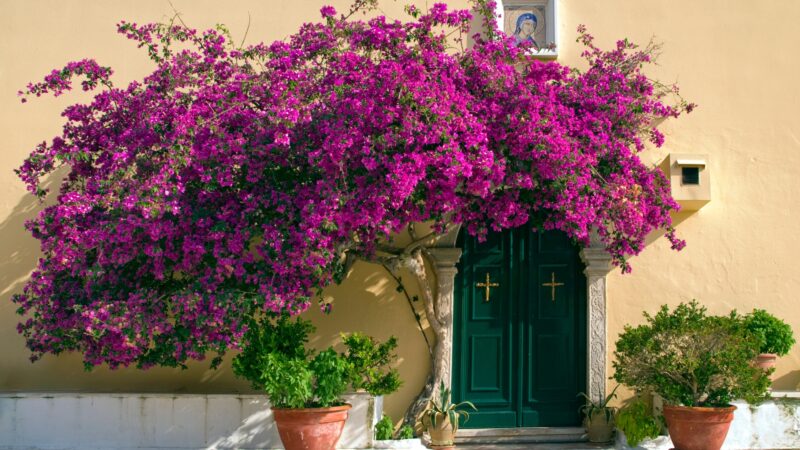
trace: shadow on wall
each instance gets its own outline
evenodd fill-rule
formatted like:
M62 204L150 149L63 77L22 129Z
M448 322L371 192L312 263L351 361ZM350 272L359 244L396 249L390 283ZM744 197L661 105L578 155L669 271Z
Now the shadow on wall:
M25 223L34 218L44 209L44 205L49 205L55 202L59 185L65 174L65 170L61 170L42 184L51 191L43 204L34 196L27 192L22 199L7 218L0 225L0 295L2 299L10 299L13 294L20 292L24 283L35 267L41 254L38 250L38 243L25 228ZM4 302L2 307L8 306Z
M394 418L401 417L408 406L422 389L430 369L431 361L424 338L414 318L414 314L420 314L423 327L429 340L433 343L432 333L424 317L422 300L412 302L414 310L410 307L404 294L398 291L397 284L380 265L357 261L342 284L328 287L323 292L324 301L333 301L331 314L323 314L315 302L302 316L314 324L317 330L311 337L310 345L317 349L323 349L333 344L338 351L344 351L339 333L362 332L381 341L393 336L398 338L397 361L396 366L403 384L397 392L386 397L384 405L386 412ZM412 298L418 294L418 287L412 275L403 271L401 277Z
M782 376L775 378L772 385L773 390L780 391L800 391L800 370L794 370Z
M34 364L29 363L29 354L22 337L15 329L21 318L16 312L17 306L11 302L12 296L21 292L30 274L35 268L40 257L39 244L25 228L25 223L38 215L45 206L55 202L61 182L68 172L64 168L57 171L42 184L51 190L43 204L32 194L25 194L9 215L0 225L0 354L5 355L0 360L0 391L13 392L66 392L72 391L93 392L108 392L245 393L252 392L244 381L234 378L230 369L230 358L227 358L220 370L210 370L208 362L191 363L188 370L172 368L154 368L144 371L133 368L111 370L106 367L99 367L90 372L85 371L79 354L48 355Z
M132 367L113 370L99 366L90 372L84 371L80 354L48 355L33 365L28 361L29 353L16 329L20 317L15 313L17 306L11 302L11 296L20 292L41 255L38 243L25 228L25 222L35 218L45 205L54 203L61 180L67 173L63 169L45 183L52 190L45 204L27 193L0 226L0 355L0 392L105 392L176 393L254 393L248 383L235 377L231 369L232 352L228 354L219 370L210 370L208 362L191 362L188 370L158 367L142 371ZM318 328L310 344L321 349L334 344L341 351L339 332L361 331L382 341L393 335L398 338L398 370L404 383L400 391L387 398L386 405L389 414L400 415L422 388L431 364L427 348L405 295L398 291L396 282L379 265L357 262L342 285L328 287L322 297L334 301L332 314L324 315L314 303L304 315ZM411 296L416 295L417 287L410 274L404 274ZM423 315L422 301L414 302L415 313ZM423 328L429 331L423 316Z
M676 228L683 222L698 212L696 211L682 211L671 214L672 222L672 226ZM664 238L666 231L662 229L658 229L648 234L645 240L645 249L659 239ZM678 237L681 237L680 229L677 230Z
M16 314L17 306L11 302L12 296L21 292L30 274L35 268L41 254L38 248L38 242L30 234L25 227L26 222L35 218L46 204L52 204L56 198L58 187L65 174L63 170L47 180L43 185L51 190L44 204L27 192L11 213L0 225L0 343L0 348L6 347L5 355L20 353L20 346L24 345L24 341L15 329L21 317ZM13 367L4 367L0 372L0 391L11 381L13 383L15 371ZM0 362L0 367L13 363L14 358L3 358ZM10 349L10 344L16 348Z

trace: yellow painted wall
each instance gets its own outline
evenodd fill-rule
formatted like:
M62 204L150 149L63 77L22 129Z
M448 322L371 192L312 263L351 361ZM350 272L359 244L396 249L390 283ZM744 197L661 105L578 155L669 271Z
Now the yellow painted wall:
M0 391L55 391L219 393L250 392L248 384L233 377L228 358L220 370L210 371L207 363L192 364L189 370L155 368L144 372L134 369L111 370L99 368L90 373L84 373L79 355L49 356L32 365L22 339L15 331L17 319L10 296L20 290L39 256L37 243L25 230L23 224L38 212L38 202L26 193L24 186L13 173L36 143L59 134L62 123L60 112L66 105L90 98L78 90L57 98L43 97L21 105L15 93L29 81L36 80L68 61L89 57L115 69L114 82L121 86L150 72L152 67L145 53L116 32L115 24L122 20L140 23L168 20L174 13L168 0L126 1L55 1L3 0L0 4L0 135L4 136L0 158L0 356ZM338 343L339 331L362 331L382 339L394 334L400 341L399 370L405 385L386 401L387 410L394 418L400 418L406 407L422 388L430 365L426 347L405 297L397 293L390 279L374 266L357 262L347 282L324 293L336 300L331 316L323 316L315 306L305 314L319 328L311 344L319 348ZM317 20L321 6L329 3L343 13L351 3L347 0L295 0L289 1L267 0L227 1L171 0L187 25L204 30L222 22L228 26L237 40L242 39L250 19L246 43L283 39L298 29L303 22ZM388 1L381 5L382 13L390 17L403 18L403 2Z
M671 251L665 238L656 240L639 256L632 259L633 274L621 276L616 270L608 279L609 318L608 331L610 348L625 323L642 323L641 309L654 313L658 305L698 299L714 313L726 313L733 309L748 311L759 306L786 320L800 338L800 275L798 271L800 204L797 196L800 191L800 87L798 83L800 32L794 23L800 18L800 2L789 0L750 3L742 1L663 1L617 0L609 1L561 1L562 37L570 36L579 23L586 24L602 46L607 48L623 36L644 44L653 36L664 45L658 66L648 72L663 82L677 82L686 98L701 105L695 112L679 119L666 121L659 128L667 135L664 148L647 152L642 158L658 163L668 153L702 153L710 155L712 201L696 213L677 215L679 234L689 242L682 252ZM790 354L778 361L774 389L795 389L800 381L800 345L796 345ZM564 39L562 62L569 64L577 62L579 50L569 39Z
M650 151L643 157L657 163L667 152L708 153L712 160L712 202L695 214L681 214L678 230L689 243L685 251L674 253L661 238L633 260L634 274L609 276L609 340L611 345L624 324L641 321L641 310L654 311L658 305L698 298L716 313L764 307L787 320L800 335L800 316L795 295L800 289L800 276L795 268L800 243L794 231L800 219L797 200L791 196L800 184L800 125L795 108L800 100L796 79L800 66L796 56L800 41L795 22L800 15L800 1L774 0L769 2L662 0L560 1L561 63L579 64L580 49L574 42L576 25L585 23L605 48L623 36L644 44L653 34L665 44L659 66L650 73L665 82L678 81L686 98L701 105L692 115L660 125L667 136L666 148ZM21 106L14 93L28 82L73 59L91 57L114 68L118 86L146 74L151 67L143 53L114 32L118 20L141 22L167 20L173 13L167 0L83 2L79 1L3 0L0 4L0 135L4 136L0 160L0 391L248 392L248 385L232 376L228 360L219 371L209 371L206 364L193 364L188 371L158 368L143 372L132 369L83 371L79 356L68 355L29 364L23 342L14 329L17 319L10 296L21 289L38 256L37 242L24 231L23 222L35 215L38 207L13 173L35 144L60 132L60 111L67 105L87 97L77 92L56 99L42 98ZM397 419L422 385L429 366L424 344L407 304L383 272L360 262L344 284L325 292L336 300L332 315L325 317L312 308L307 314L319 328L312 344L321 347L337 342L337 332L361 330L383 339L392 333L400 338L400 370L405 386L387 399L387 411ZM239 39L251 20L247 42L268 41L289 36L303 21L317 19L320 6L331 3L341 11L350 3L345 0L250 0L244 1L172 0L190 26L204 28L225 22ZM800 346L778 363L776 389L794 388L800 381ZM408 1L381 0L381 11L391 17L402 17L402 5ZM448 3L462 7L466 0Z

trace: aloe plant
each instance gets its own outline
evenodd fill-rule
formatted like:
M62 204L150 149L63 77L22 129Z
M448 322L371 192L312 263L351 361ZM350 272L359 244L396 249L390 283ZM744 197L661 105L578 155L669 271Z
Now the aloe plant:
M584 414L587 420L587 424L591 422L592 418L599 413L604 413L607 422L610 422L618 408L608 406L611 400L616 397L616 390L620 387L617 385L610 394L605 397L602 401L596 402L585 393L579 393L578 396L583 396L587 403L580 408L580 412Z
M424 417L428 419L431 427L436 427L438 418L443 417L448 417L454 434L458 430L460 418L464 416L465 422L469 420L469 413L462 408L469 407L476 411L477 409L472 402L466 401L454 404L451 400L451 390L445 386L444 381L440 385L438 398L435 397L430 400L428 407L424 412Z

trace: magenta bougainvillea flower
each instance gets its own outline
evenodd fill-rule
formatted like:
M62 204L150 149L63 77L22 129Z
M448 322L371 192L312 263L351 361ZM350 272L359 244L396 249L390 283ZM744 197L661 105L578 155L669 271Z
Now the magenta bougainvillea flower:
M663 91L640 71L650 54L623 40L609 52L593 47L591 36L579 29L589 67L584 71L533 59L486 20L484 34L472 36L469 48L463 48L472 14L436 4L426 13L410 7L408 23L379 17L366 21L339 16L331 6L321 9L322 22L306 24L288 40L237 48L223 28L201 32L177 25L120 23L117 30L148 51L156 70L122 89L111 84L112 71L90 59L71 63L21 92L22 98L67 92L79 76L84 90L101 88L91 103L67 107L63 134L35 149L17 172L34 194L44 197L43 178L64 165L68 172L55 202L27 224L44 253L23 292L13 298L24 318L19 326L35 361L45 353L80 351L87 365L178 365L237 347L250 318L262 312L302 312L315 293L341 276L343 253L371 254L377 242L415 222L434 221L440 229L457 222L473 235L525 225L541 230L562 230L577 242L587 244L592 229L598 233L616 264L629 271L626 258L641 251L647 233L663 228L676 249L684 244L674 236L669 214L677 208L663 175L637 158L647 139L660 146L664 138L652 125L654 118L676 117L691 104L666 105ZM476 2L477 11L493 11L493 2Z

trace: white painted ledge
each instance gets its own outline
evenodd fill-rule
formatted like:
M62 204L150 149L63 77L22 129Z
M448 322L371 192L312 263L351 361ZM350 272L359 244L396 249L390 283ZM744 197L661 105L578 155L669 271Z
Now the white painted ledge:
M737 407L729 432L721 450L768 449L791 449L800 448L800 394L793 392L772 392L773 399L756 406L752 406L742 401L736 401L732 403ZM623 436L618 433L616 445L616 449L653 450L668 450L672 448L671 440L666 435L654 440L646 441L633 448L628 446Z
M35 450L112 449L118 450L173 449L283 449L266 397L258 395L184 395L162 394L78 394L0 393L0 450ZM382 398L373 398L367 394L358 393L345 396L346 401L353 405L337 449L363 449L372 447L374 425L382 413Z
M417 450L425 450L428 448L422 443L422 439L416 439L390 440L375 440L373 446L373 450L382 449L394 449Z

